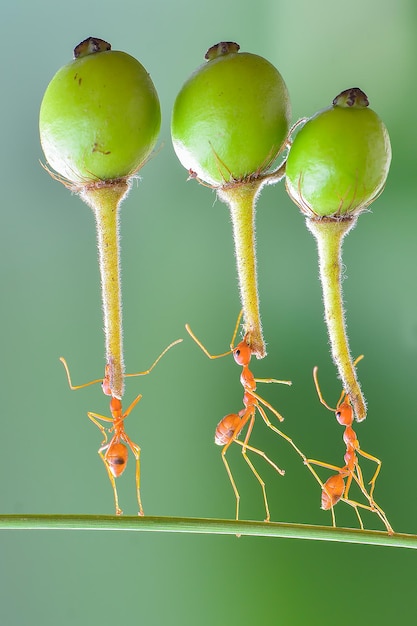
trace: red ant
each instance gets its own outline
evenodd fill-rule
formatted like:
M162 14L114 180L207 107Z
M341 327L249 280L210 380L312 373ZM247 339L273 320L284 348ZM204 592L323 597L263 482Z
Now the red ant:
M337 472L328 479L323 485L316 475L322 487L321 506L323 510L331 510L332 514L333 526L336 526L334 511L334 507L341 499L355 509L361 529L365 529L359 512L360 508L376 513L384 524L389 534L394 532L386 517L385 513L376 503L373 496L377 478L381 469L381 461L376 457L362 450L352 425L354 421L354 415L348 394L343 390L335 409L329 406L323 398L318 381L318 368L314 366L313 373L314 382L320 402L329 410L335 413L338 423L345 427L343 438L346 448L344 459L345 465L341 467L315 460L308 459L307 464L311 463ZM361 468L359 462L358 455L375 462L377 467L369 483L370 487L369 492L365 485ZM365 505L350 499L349 494L352 481L356 483L369 504ZM364 357L360 355L355 361L354 366Z
M72 384L69 368L64 358L60 357L65 369L69 386L74 391L101 382L103 393L111 397L110 402L111 417L107 417L97 413L87 412L89 418L100 430L103 436L103 440L98 452L104 464L110 480L114 496L116 515L122 515L123 511L119 508L118 496L115 479L122 475L126 467L128 459L128 446L135 457L136 465L135 475L136 479L136 491L139 510L138 514L144 516L140 492L140 447L132 441L125 431L124 421L142 397L142 393L138 395L123 413L122 401L112 395L110 388L110 364L106 364L104 378L95 380L76 386ZM183 341L179 339L170 344L157 358L148 370L132 374L124 374L125 377L135 377L149 374L170 348ZM112 423L111 428L106 428L100 422ZM112 435L109 442L108 434Z
M187 323L186 330L208 358L215 359L232 354L236 363L242 367L240 380L244 390L243 402L244 408L238 413L227 414L218 424L215 433L215 443L222 447L222 458L236 498L236 519L239 519L239 510L240 496L228 462L226 458L226 454L231 444L235 442L241 446L243 457L261 486L266 514L265 522L270 520L270 512L264 482L247 455L247 450L257 454L266 460L280 475L284 475L285 471L281 469L261 450L249 445L250 437L255 423L256 411L258 411L268 427L288 441L301 457L306 461L306 457L297 447L291 439L272 424L267 415L265 409L269 409L277 418L280 422L284 419L280 413L256 393L256 386L257 382L291 385L291 381L286 381L269 378L265 379L255 378L249 367L252 354L250 343L250 333L246 333L243 339L235 348L234 344L243 312L241 312L236 323L229 351L218 355L212 355L194 334ZM246 435L242 441L238 438L247 424Z

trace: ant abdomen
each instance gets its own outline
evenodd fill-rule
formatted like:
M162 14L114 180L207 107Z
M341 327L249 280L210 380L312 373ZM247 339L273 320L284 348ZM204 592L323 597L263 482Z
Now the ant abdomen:
M112 474L116 478L120 476L124 471L127 463L128 457L128 449L124 444L120 443L113 443L109 448L105 455L105 459Z
M324 483L324 487L322 492L321 505L322 510L330 510L341 498L343 494L345 487L345 483L343 478L340 473L333 475Z
M241 417L237 414L229 414L222 419L219 423L216 428L215 435L215 441L216 445L223 446L227 444L232 438L241 421Z

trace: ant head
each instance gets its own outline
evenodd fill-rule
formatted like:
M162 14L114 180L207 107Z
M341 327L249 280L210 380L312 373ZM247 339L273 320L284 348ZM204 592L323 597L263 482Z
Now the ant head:
M353 421L353 410L350 401L349 396L346 395L343 400L338 403L335 413L336 418L339 424L344 426L348 426L352 425Z
M115 478L119 477L124 471L127 463L128 457L128 451L127 447L123 444L119 442L116 442L112 444L111 443L105 455L105 459L112 474Z
M339 473L332 476L324 483L324 487L322 491L321 506L322 510L328 510L332 508L341 498L343 494L345 486L344 479Z
M251 361L252 349L244 338L233 350L233 356L236 363L240 366L245 366L249 365L250 359Z

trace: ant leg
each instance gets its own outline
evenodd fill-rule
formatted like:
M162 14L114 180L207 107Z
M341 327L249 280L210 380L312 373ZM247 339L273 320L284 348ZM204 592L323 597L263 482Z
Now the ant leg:
M277 418L280 422L284 421L284 417L269 403L256 393L254 391L250 391L251 395L259 402L264 406L270 410ZM268 418L266 418L266 414L265 413L265 418L263 414L263 417L269 427L273 428ZM261 413L262 414L261 410L261 408L258 403L257 406ZM282 432L281 434L285 439L285 437Z
M232 350L216 355L212 355L202 343L196 336L193 332L188 324L187 323L185 327L187 331L187 332L208 358L213 359L221 358L225 356L232 354Z
M225 356L229 355L233 352L233 348L243 314L243 308L239 314L237 320L230 345L230 350L226 352L216 355L212 355L202 343L196 336L193 332L188 324L184 325L187 331L191 337L204 353L208 358L213 359L221 358Z
M88 412L87 415L90 420L98 427L101 432L103 436L103 440L101 446L104 447L108 440L107 432L109 431L97 420L101 420L110 423L114 422L113 421L112 419L92 412Z
M361 529L364 529L358 509L360 508L368 511L372 513L376 513L381 520L383 524L384 524L389 535L394 534L394 531L387 518L383 510L379 506L374 503L370 506L354 501L347 499L346 500L343 496L342 500L351 506L355 509L361 524Z
M166 347L157 358L150 367L146 370L141 372L129 374L124 374L125 377L134 377L146 375L150 373L166 353L174 346L182 342L184 340L182 339L178 339Z
M268 428L269 428L290 444L297 453L303 460L303 461L307 466L309 462L304 454L297 446L291 438L283 432L274 426L269 419L263 407L258 404L257 408L261 415L264 421ZM277 412L267 403L266 403L261 399L262 403L273 411L276 416Z
M262 457L266 462L270 464L273 469L282 476L285 475L285 470L280 468L267 456L265 452L248 444L253 429L255 418L255 414L253 414L250 420L249 426L244 440L243 442L237 438L238 435L244 426L247 420L243 419L238 432L235 437L235 442L242 446L243 449L242 452L248 450L252 451Z
M137 499L139 508L138 515L142 516L144 515L140 492L140 458L141 448L131 440L124 431L121 437L129 446L135 458L136 465L135 474L136 487ZM132 402L123 414L122 418L125 419L141 399L143 394L139 394ZM158 358L155 362L150 368L151 370L158 361L169 348L169 346ZM178 341L174 343L178 343Z
M267 497L265 483L257 471L247 455L244 447L242 450L242 454L246 462L249 466L253 474L254 474L260 485L262 490L264 503L266 514L265 522L270 522L270 512Z
M110 444L105 444L107 445L101 447L98 451L98 453L104 464L113 490L115 506L115 514L118 516L122 515L123 513L119 506L118 496L116 484L115 479L111 471L108 463L105 457L104 451L109 448Z
M336 412L337 409L330 407L326 402L323 397L320 386L319 387L318 376L318 368L316 365L313 369L313 378L316 389L319 399L320 403L332 412ZM342 390L342 394L339 400L337 406L339 406L339 404L342 400L345 394Z
M138 394L138 395L132 402L123 414L122 419L124 419L128 417L130 413L137 404L141 399L143 396L142 394Z
M230 467L226 458L226 453L228 448L230 444L230 442L224 446L221 453L223 462L224 464L230 481L235 495L236 501L236 520L240 519L239 518L239 513L240 495L233 477Z
M352 481L353 480L355 481L363 495L372 507L373 501L365 486L365 485L361 468L356 457L354 468L350 468L348 474L349 477L347 483L344 495L344 498L348 500L349 492Z
M103 436L103 440L101 446L98 451L98 453L103 462L105 467L113 490L115 506L115 511L116 515L122 515L123 513L119 506L117 489L114 476L111 472L110 468L104 453L110 446L112 442L108 443L108 437L106 428L97 420L101 420L107 422L113 422L112 419L95 413L89 412L87 414L90 420L98 427L101 432Z
M379 517L385 526L389 535L393 535L394 531L386 516L385 512L374 502L373 503L373 510Z
M268 501L267 499L265 483L257 471L247 455L246 450L252 448L248 446L248 442L250 438L253 428L255 421L255 411L252 409L248 411L248 418L243 417L242 420L244 422L250 419L246 435L244 441L238 443L242 443L242 454L245 460L249 467L261 486L263 497L266 515L265 522L270 522L270 513ZM258 452L263 456L262 455L261 451Z
M228 449L233 442L236 441L242 445L244 443L237 439L237 438L243 427L247 421L247 419L242 423L243 419L238 425L228 441L223 447L221 452L222 458L224 464L230 481L235 495L236 501L236 520L240 519L239 518L240 495L238 490L231 470L227 460L226 456Z
M360 448L355 451L363 457L375 462L377 466L374 474L372 478L369 482L371 486L369 494L372 501L373 499L373 494L375 487L376 481L381 469L382 465L381 460L374 456L368 453L363 451Z
M230 344L231 349L233 349L232 347L234 346L236 338L243 315L243 309L241 309L237 318L236 324L235 327Z
M328 463L313 459L306 459L307 462L314 465L328 469L333 470L340 473L344 468L339 467Z
M357 462L356 464L356 468L358 476L355 474L353 474L353 478L357 483L363 494L368 501L370 506L360 505L363 508L377 514L385 526L387 530L388 534L392 535L394 532L392 526L391 526L385 513L379 505L375 501L372 494L373 492L372 488L369 494L365 487L361 470Z
M64 357L60 357L60 359L59 359L63 365L65 369L68 382L69 386L71 390L76 390L80 389L99 383L103 383L103 378L98 379L79 385L73 385L71 379L69 368L67 363Z
M285 470L280 468L267 456L265 452L250 445L246 444L238 439L235 439L235 442L245 448L245 453L242 449L242 453L245 459L261 486L263 492L265 507L267 515L267 519L264 521L270 521L269 510L266 494L265 485L264 481L260 477L258 473L249 459L246 453L246 449L261 456L276 472L282 476L285 475Z
M324 489L330 500L331 502L331 494L327 492L327 491L324 484L321 480L317 473L312 466L311 463L316 463L314 462L316 461L305 458L303 454L301 453L302 457L304 457L304 465L306 465L316 480L319 484L323 492ZM332 505L332 509L333 511L333 507Z
M355 501L347 499L343 497L341 500L342 501L354 508L356 514L359 522L360 528L362 530L364 530L364 525L361 516L359 512L359 507L364 508L368 508Z
M136 464L135 476L136 484L137 499L139 508L138 515L144 516L144 513L141 499L140 490L140 458L141 448L136 444L124 433L123 439L129 446L135 458Z
M370 492L366 489L361 468L358 462L357 457L356 459L354 469L350 471L351 479L349 484L349 488L353 479L357 484L362 493L366 499L369 503L371 507L375 504ZM345 497L348 498L348 493L349 489L345 493Z
M335 513L334 509L334 505L332 503L331 507L332 525L335 529L337 527ZM326 489L324 489L327 495L329 496L329 495Z
M343 495L341 500L345 502L355 509L355 512L357 516L361 530L364 530L363 522L359 512L359 508L361 504L353 500L349 500L349 493L353 478L361 488L359 481L362 477L359 466L356 467L359 469L360 475L360 479L356 476L352 470L349 471ZM368 499L368 494L364 494L367 499Z
M282 476L285 476L285 471L278 466L267 456L265 452L248 444L244 444L241 440L235 438L235 442L246 449L261 456L275 471Z
M254 379L256 383L268 383L283 384L288 386L292 386L292 381L276 379L272 378L256 378Z
M353 478L359 485L359 480L358 482L356 476L351 469L350 471L349 469L345 488L344 490L343 497L344 499L349 500L349 493Z
M327 468L328 469L333 469L338 472L341 471L339 467L331 465L307 458L290 437L274 426L270 421L264 409L258 403L257 407L266 425L277 434L289 443L302 459L305 466L306 465L310 472L321 487L322 491L324 490L328 496L331 502L331 494L327 493L325 486L311 464L319 465ZM332 504L331 509L333 526L336 526L334 508ZM276 414L275 410L271 407L275 415Z

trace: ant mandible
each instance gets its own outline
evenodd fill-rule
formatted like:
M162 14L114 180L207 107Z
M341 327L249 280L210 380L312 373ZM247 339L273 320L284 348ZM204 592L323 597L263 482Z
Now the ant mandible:
M104 464L113 490L116 515L122 515L124 511L120 509L115 479L122 475L126 467L128 459L128 447L133 452L136 465L135 473L136 491L140 517L144 515L140 492L140 458L141 448L125 433L124 421L142 398L142 394L138 395L123 413L122 401L112 395L110 388L110 378L111 364L106 364L104 378L90 381L80 385L73 385L66 359L59 357L65 369L70 390L78 390L101 382L103 394L110 396L110 408L111 418L91 411L87 413L88 417L99 429L104 437L98 453ZM147 370L131 374L124 374L125 377L135 377L149 374L169 349L183 340L179 339L167 346ZM113 424L110 428L106 428L101 422ZM109 434L112 435L109 442Z
M228 414L218 423L215 433L215 443L222 447L222 458L236 498L236 519L239 519L240 495L226 456L229 447L234 442L241 446L244 459L261 486L266 514L265 522L270 520L270 511L266 492L265 483L247 455L248 450L262 457L279 475L284 475L284 470L279 468L263 451L248 444L255 422L256 412L258 411L268 427L287 441L306 462L306 458L290 438L272 424L267 415L266 409L270 410L281 423L284 419L280 413L270 404L256 393L257 383L275 383L291 385L291 381L281 380L270 378L265 379L255 378L249 366L252 355L252 350L250 344L250 333L246 333L243 339L235 346L235 342L242 315L242 311L238 317L230 345L230 350L218 355L212 355L195 335L187 323L186 328L187 332L208 358L215 359L232 354L236 363L242 367L240 379L244 392L243 400L244 408L237 413ZM247 425L247 430L243 440L238 438Z
M324 484L318 479L322 487L321 506L322 510L331 510L333 526L336 526L334 510L334 506L341 500L347 503L354 508L362 531L364 527L359 508L367 510L377 514L385 526L389 535L394 532L384 512L375 501L373 496L377 478L381 469L381 460L361 449L357 436L352 427L354 420L354 415L348 394L343 390L335 408L330 407L324 399L318 381L318 369L316 365L313 370L313 377L319 400L326 408L334 413L339 424L345 427L343 438L346 449L344 457L345 466L340 467L324 462L311 459L307 459L307 464L311 464L337 471ZM376 469L369 483L371 489L366 488L358 456L368 459L376 464ZM356 483L367 501L367 505L352 500L348 497L353 480ZM363 358L362 354L354 362L355 366Z

